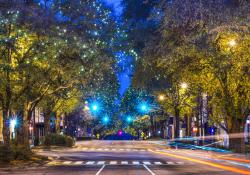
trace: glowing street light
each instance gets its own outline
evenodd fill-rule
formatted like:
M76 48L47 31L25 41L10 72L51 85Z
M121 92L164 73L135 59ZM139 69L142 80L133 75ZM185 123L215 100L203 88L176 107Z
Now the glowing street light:
M17 120L16 119L12 119L10 122L11 129L12 127L14 129L17 124Z
M129 115L127 118L127 122L131 122L132 120L132 119Z
M106 115L103 119L103 122L106 123L109 121L109 117L107 116Z
M98 103L93 103L90 107L91 111L93 112L97 112L101 109L100 108Z
M229 45L232 47L234 47L236 45L236 41L233 39L229 41Z
M158 101L162 101L165 100L165 96L163 95L159 95L158 99L160 100Z
M143 111L146 111L147 107L146 105L142 105L141 108Z
M183 89L187 89L188 87L187 83L183 82L182 84L181 82L181 88Z

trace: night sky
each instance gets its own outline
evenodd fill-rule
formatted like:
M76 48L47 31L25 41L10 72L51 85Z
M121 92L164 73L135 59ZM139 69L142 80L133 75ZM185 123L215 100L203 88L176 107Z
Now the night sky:
M131 80L130 76L133 72L133 70L131 66L132 62L132 61L131 57L124 56L120 56L122 55L121 53L117 53L118 60L119 60L118 64L121 69L121 70L117 75L118 78L120 83L120 87L119 91L120 95L124 95L124 94L129 86L130 86ZM116 15L118 16L120 15L122 11L121 0L105 0L108 4L113 6L115 10Z
M122 0L105 0L107 3L113 5L116 13L118 15L121 13L122 9L121 4L120 6L120 1Z

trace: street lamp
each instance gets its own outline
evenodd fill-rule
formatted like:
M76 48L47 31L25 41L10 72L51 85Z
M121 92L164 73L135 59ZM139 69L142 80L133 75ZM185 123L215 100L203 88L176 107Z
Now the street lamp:
M159 95L158 97L159 101L163 101L165 98L165 96L163 95Z
M182 84L181 82L181 88L183 89L187 89L188 87L187 83L183 82Z
M103 122L106 123L109 121L108 115L107 117L106 115L103 119Z
M12 127L14 129L17 123L17 120L16 119L12 119L10 122L11 129Z
M15 137L15 128L17 124L17 120L15 119L11 119L10 122L10 124L11 136L13 140Z
M234 47L236 45L236 41L233 39L229 41L229 45L232 47Z
M127 118L127 122L129 122L129 124L132 120L132 119L129 115Z

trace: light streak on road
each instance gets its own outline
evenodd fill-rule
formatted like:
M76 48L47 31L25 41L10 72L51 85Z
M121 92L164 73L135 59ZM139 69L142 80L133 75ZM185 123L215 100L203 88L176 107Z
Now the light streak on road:
M241 169L240 169L233 167L222 165L210 162L205 161L192 158L178 155L168 153L164 152L161 152L150 150L151 152L156 154L160 154L173 157L180 159L184 159L185 160L194 162L202 164L207 165L221 169L223 169L229 171L246 175L250 175L250 171L248 170L249 171Z

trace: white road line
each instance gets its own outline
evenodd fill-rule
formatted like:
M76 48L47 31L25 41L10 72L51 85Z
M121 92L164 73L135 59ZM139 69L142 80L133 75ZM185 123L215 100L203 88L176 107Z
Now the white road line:
M67 164L67 165L71 163L73 161L66 161L64 162L63 163L63 164Z
M155 175L155 173L150 170L145 164L143 164L144 168L152 175Z
M128 161L121 161L122 166L123 165L127 165L128 163Z
M110 165L116 165L117 163L117 161L110 161Z
M151 165L151 163L147 161L146 161L142 163L146 165Z
M105 148L107 149L104 149L104 151L108 151L110 149Z
M111 149L112 151L116 151L116 149Z
M126 149L126 151L131 151L131 149Z
M135 165L139 165L141 163L138 161L133 161L132 164Z
M77 161L73 164L78 165L80 165L84 162L82 161Z
M119 149L120 151L124 151L124 149Z
M177 164L182 165L185 163L183 162L176 162Z
M94 161L90 161L86 162L86 165L92 165L96 162Z
M160 162L154 162L155 165L162 165L162 163Z
M139 151L147 151L143 149L142 149Z
M103 165L96 174L96 175L100 175L100 174L105 167L105 165Z
M104 165L105 163L105 161L99 161L98 160L97 165Z
M165 162L170 165L174 165L174 162Z

